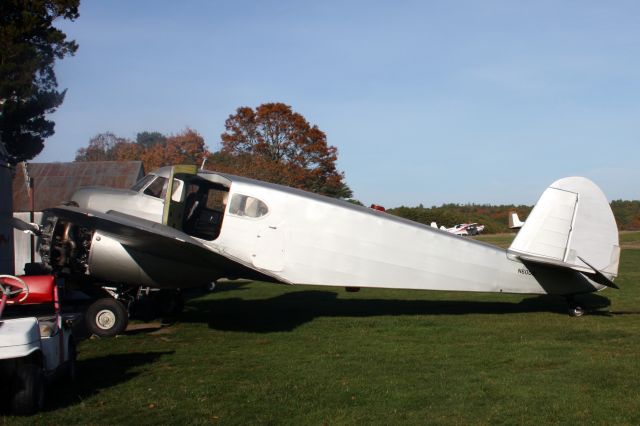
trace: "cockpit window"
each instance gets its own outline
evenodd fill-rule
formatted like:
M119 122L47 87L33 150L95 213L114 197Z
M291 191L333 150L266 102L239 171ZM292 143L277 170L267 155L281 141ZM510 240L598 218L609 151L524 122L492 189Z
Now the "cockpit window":
M168 179L163 177L158 177L144 190L144 194L152 196L158 198L164 198L165 193Z
M146 175L135 183L130 189L133 191L138 192L143 188L155 178L155 175Z
M166 194L168 179L166 178L153 175L148 175L136 183L131 189L135 191L139 191L147 185L143 192L145 195L149 195L158 198L164 199ZM182 196L184 184L182 180L174 178L173 181L173 185L172 200L178 202L182 201Z
M257 198L239 194L234 194L229 207L229 213L233 215L253 218L257 218L265 215L269 212L267 205Z

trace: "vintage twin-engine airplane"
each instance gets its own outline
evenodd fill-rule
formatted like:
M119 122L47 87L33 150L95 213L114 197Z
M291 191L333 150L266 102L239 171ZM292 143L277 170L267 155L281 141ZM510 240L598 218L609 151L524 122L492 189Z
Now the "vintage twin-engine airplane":
M197 169L193 166L163 167L146 176L130 189L84 188L77 191L68 205L50 209L42 232L40 250L44 262L57 271L89 277L103 285L178 288L205 285L220 278L245 278L290 284L458 291L553 294L568 298L571 315L580 316L584 310L572 300L573 295L592 292L615 286L611 280L617 276L620 251L616 223L606 198L597 186L586 178L573 177L557 180L545 191L510 247L506 250L378 211L296 189L230 175ZM118 311L107 317L101 327L110 328Z

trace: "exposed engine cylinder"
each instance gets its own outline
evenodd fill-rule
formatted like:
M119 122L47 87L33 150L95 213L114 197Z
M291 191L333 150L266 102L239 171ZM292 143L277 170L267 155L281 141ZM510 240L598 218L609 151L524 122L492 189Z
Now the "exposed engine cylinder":
M69 222L61 221L55 216L46 216L40 237L38 249L44 264L53 271L57 271L65 273L82 274L87 273L88 263L88 258L90 251L93 234L93 230L84 227L80 227Z

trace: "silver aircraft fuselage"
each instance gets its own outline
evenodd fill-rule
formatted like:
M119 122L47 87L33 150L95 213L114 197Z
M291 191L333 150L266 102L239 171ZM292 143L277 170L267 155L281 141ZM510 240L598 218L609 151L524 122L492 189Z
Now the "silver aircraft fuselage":
M109 252L121 251L114 261L90 264L86 273L96 273L104 279L118 280L118 265L128 262L127 256L131 257L131 266L141 271L123 273L129 281L139 277L158 287L185 287L221 277L250 271L283 283L333 286L542 294L546 293L566 295L596 291L605 287L572 269L528 261L500 248L371 209L299 190L244 178L200 170L194 177L173 175L170 168L164 168L152 174L148 181L130 192L93 188L80 189L72 199L79 208L107 214L123 214L130 220L140 218L141 226L151 229L148 223L163 224L172 228L172 239L192 240L241 268L228 275L220 263L188 262L173 259L169 252L166 256L134 254L113 234L108 248L109 233L100 232L101 240L92 242L109 258ZM190 226L188 216L195 210L189 198L194 194L202 194L200 215L206 219ZM159 178L172 183L162 194L146 190ZM207 220L214 231L207 231Z

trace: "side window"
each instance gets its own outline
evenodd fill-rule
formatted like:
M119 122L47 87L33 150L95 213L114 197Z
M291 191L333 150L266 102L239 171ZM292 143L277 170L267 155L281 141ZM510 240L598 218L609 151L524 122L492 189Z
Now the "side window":
M182 180L174 178L173 181L173 185L172 200L176 202L178 202L182 201L182 195L184 183Z
M168 179L162 177L158 177L144 190L144 194L152 196L158 198L164 198L166 190Z
M221 212L224 211L225 205L225 199L228 193L216 188L212 188L207 191L206 206L207 209L219 211Z
M266 204L257 198L239 194L234 194L231 201L229 209L229 213L233 215L253 218L257 218L266 215L268 212L268 208Z

